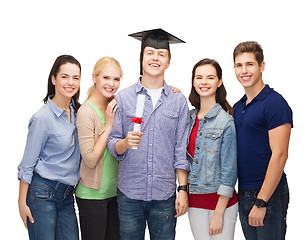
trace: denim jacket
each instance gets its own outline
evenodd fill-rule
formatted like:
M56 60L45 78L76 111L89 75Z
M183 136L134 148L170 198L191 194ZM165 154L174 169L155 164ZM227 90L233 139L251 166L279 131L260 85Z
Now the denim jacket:
M219 104L216 104L205 116L205 118L200 120L196 141L194 159L187 153L191 168L188 178L190 188L189 192L193 194L201 194L217 192L218 195L222 195L231 198L233 194L234 189L237 179L237 161L236 134L233 117L223 110ZM190 111L190 134L196 120L198 109L194 109Z

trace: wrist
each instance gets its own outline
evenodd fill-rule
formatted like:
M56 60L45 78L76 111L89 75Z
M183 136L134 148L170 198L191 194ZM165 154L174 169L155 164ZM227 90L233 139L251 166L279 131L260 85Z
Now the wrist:
M260 198L255 198L254 205L258 208L266 208L268 204L269 203Z
M180 192L184 192L188 193L189 192L188 185L180 185L179 187L178 185L177 191Z
M112 126L109 126L105 125L104 129L104 133L107 133L109 136L110 132L111 134Z

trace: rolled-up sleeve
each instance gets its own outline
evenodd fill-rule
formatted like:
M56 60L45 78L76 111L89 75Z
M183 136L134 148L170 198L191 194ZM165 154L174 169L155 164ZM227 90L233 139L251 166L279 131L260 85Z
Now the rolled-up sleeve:
M217 194L225 196L231 198L233 195L234 187L236 183L237 179L237 162L236 133L235 129L234 122L230 120L230 121L224 132L221 148L221 184L218 189Z
M24 182L30 184L32 180L33 173L33 169L34 169L39 159L41 151L44 145L47 140L46 127L46 123L40 118L32 116L29 122L28 128L28 132L25 150L22 160L18 167L18 178Z
M174 163L174 168L177 169L182 169L187 171L188 173L190 170L190 168L188 160L186 156L187 136L188 136L189 128L189 112L188 108L187 101L183 95L181 95L180 104L181 107L176 131L176 137Z

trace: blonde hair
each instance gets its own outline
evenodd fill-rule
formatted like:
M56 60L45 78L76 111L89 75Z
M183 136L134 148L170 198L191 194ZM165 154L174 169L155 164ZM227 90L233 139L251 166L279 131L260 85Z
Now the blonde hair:
M115 58L106 56L97 61L94 67L93 72L93 76L97 77L100 73L104 67L111 64L112 65L119 68L120 72L120 76L122 79L123 74L122 69L120 64ZM88 90L88 97L86 98L90 98L92 95L94 91L95 87L95 85L92 85Z

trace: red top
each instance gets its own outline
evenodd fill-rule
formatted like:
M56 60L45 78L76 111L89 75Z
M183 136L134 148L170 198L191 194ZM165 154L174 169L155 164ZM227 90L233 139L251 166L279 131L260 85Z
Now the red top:
M211 193L207 194L189 194L188 197L189 203L189 207L200 208L210 210L215 210L219 197L220 196L216 193ZM190 155L194 158L195 146L195 144L197 136L199 124L199 118L197 117L196 116L196 120L189 137L189 143L187 147L187 150ZM232 206L238 202L238 198L236 193L234 189L234 192L232 198L228 201L227 208Z

